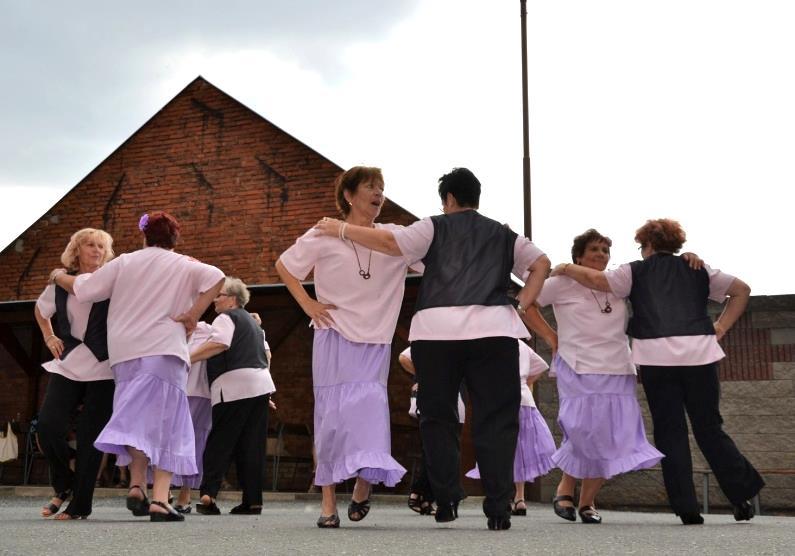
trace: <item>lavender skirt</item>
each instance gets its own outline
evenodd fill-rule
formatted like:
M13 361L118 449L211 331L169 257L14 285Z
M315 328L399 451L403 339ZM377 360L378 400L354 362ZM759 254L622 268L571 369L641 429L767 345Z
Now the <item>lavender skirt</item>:
M557 373L557 384L560 402L558 421L563 437L560 447L552 456L553 462L568 475L577 478L610 478L621 473L653 467L665 456L648 442L636 394L636 376L629 375L578 374L558 355L553 362Z
M196 490L200 487L203 476L203 454L212 424L212 407L210 399L198 396L188 396L188 403L194 432L195 444L195 454L198 473L194 475L182 475L176 474L172 476L171 485L178 487L186 486ZM147 467L147 484L153 484L153 476L152 467Z
M382 483L391 487L398 483L406 471L391 455L390 416L387 393L387 381L390 363L390 344L351 343L332 329L317 329L314 334L313 357L313 386L315 399L314 420L314 440L317 458L315 484L319 486L335 484L353 477L361 477L371 483Z
M193 475L197 473L194 434L187 397L185 391L188 369L187 363L175 356L159 355L130 360L112 366L116 386L111 418L94 443L97 450L117 454L117 465L126 466L132 461L126 446L133 447L145 453L154 467L180 475Z
M556 448L552 435L542 415L535 407L527 406L521 406L519 416L520 425L514 461L513 474L514 482L532 482L538 477L546 474L555 467L551 457ZM468 478L480 479L479 470L477 466L465 474Z

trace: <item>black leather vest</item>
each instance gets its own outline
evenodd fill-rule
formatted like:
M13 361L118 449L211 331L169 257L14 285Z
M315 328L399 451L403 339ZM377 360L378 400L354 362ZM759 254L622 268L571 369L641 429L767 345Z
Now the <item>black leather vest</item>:
M490 306L514 304L514 300L508 294L511 283L510 275L514 264L513 252L517 234L507 227L472 210L431 217L434 227L433 240L423 261L425 268L418 294L416 310L441 307L480 305Z
M709 278L706 269L696 270L691 269L685 260L680 257L667 253L657 253L641 261L630 262L632 273L632 288L629 298L631 302L633 314L628 323L627 334L632 338L647 339L676 336L707 335L714 334L714 326L707 312L707 303L709 295Z
M233 321L235 327L230 346L226 351L207 359L207 376L210 384L224 373L241 368L250 368L263 369L268 367L264 344L264 332L245 309L237 308L224 313Z
M107 317L110 300L106 300L92 304L84 337L82 342L71 335L71 325L68 318L67 305L69 293L64 289L55 285L55 296L56 314L58 337L64 342L64 350L60 358L65 358L71 351L82 343L86 345L98 361L104 361L108 359L107 333Z

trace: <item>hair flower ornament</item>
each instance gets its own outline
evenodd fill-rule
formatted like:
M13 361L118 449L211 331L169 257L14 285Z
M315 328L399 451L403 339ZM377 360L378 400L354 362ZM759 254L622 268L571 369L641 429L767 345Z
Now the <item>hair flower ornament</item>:
M145 231L149 221L149 215L150 214L146 213L140 217L138 225L139 230L143 232Z

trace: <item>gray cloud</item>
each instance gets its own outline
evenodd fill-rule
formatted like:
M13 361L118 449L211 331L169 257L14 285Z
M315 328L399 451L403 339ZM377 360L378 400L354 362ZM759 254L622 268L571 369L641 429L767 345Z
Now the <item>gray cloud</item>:
M140 1L127 3L105 2L19 2L1 1L3 16L0 20L0 80L0 119L3 123L0 138L0 186L51 183L64 176L79 179L84 172L108 153L108 141L122 140L150 115L141 104L147 90L160 81L170 69L161 65L162 55L192 47L209 52L245 48L265 49L317 72L330 82L344 77L337 61L342 48L354 41L376 40L413 11L419 0L376 2L365 0L325 1L321 0L269 1Z

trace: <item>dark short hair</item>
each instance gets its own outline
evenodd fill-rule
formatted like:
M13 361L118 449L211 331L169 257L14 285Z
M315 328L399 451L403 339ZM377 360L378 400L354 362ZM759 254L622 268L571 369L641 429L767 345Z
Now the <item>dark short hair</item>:
M335 197L337 207L343 217L347 217L350 211L350 206L344 195L344 191L348 191L352 194L356 193L357 189L360 184L374 181L383 186L384 181L381 169L376 167L355 166L340 174L335 181Z
M648 220L644 225L636 230L635 241L639 243L641 246L650 245L655 252L661 251L675 253L679 251L686 240L686 235L682 227L678 221L663 218L659 219Z
M168 249L172 249L175 247L180 235L180 226L175 217L164 211L154 211L149 214L149 218L144 231L147 246L153 246Z
M447 193L451 193L460 207L478 208L481 189L481 183L469 169L465 168L454 168L450 173L446 174L439 178L438 193L443 203L445 202Z
M592 242L598 242L607 244L608 248L612 246L612 241L609 237L601 235L597 230L591 228L574 238L571 252L572 262L577 263L577 259L583 257L588 244Z

